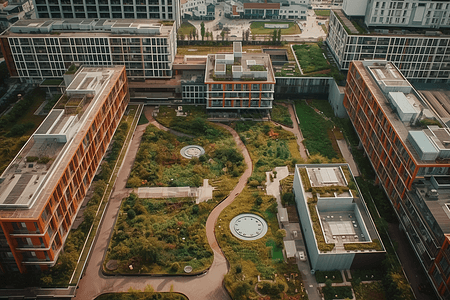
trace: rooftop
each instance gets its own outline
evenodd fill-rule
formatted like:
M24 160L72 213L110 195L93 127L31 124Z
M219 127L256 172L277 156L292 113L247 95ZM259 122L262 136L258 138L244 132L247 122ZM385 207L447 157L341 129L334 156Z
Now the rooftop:
M252 81L264 81L275 84L275 78L269 54L261 53L242 53L242 47L240 42L235 42L233 46L233 53L208 54L207 58L205 76L205 83L211 83L219 81L248 81L249 83Z
M353 63L360 73L368 88L372 93L375 99L379 104L391 124L418 164L429 162L439 157L440 150L448 147L449 138L448 129L445 124L446 119L441 118L442 113L438 115L437 111L443 110L443 105L437 101L432 105L408 82L397 68L392 63L379 60L367 60L363 61L353 61ZM425 156L421 149L422 144L426 149L428 143L439 153L435 156ZM449 97L441 97L441 100L450 107ZM425 139L420 138L419 135L413 132L423 132L425 135ZM419 138L414 140L415 136ZM446 127L439 129L442 126Z
M174 28L170 22L150 19L60 19L56 20L50 19L23 19L18 21L2 34L8 36L22 36L26 34L34 36L41 34L46 37L50 32L61 37L78 35L85 36L104 36L108 34L112 36L131 35L136 34L141 35L164 36L168 36Z
M347 33L351 35L381 36L397 36L418 37L422 36L437 37L447 36L450 35L448 29L442 28L438 30L429 28L413 28L409 27L401 28L392 28L388 27L383 29L382 26L377 26L377 29L367 31L367 28L362 28L358 25L359 29L354 26L352 21L345 14L342 9L336 9L332 10L341 24L343 25ZM365 30L365 32L361 32L358 30Z
M38 218L54 188L66 168L66 162L70 160L75 153L88 128L87 124L91 124L97 112L118 78L124 66L111 66L113 67L82 68L67 89L66 94L62 96L52 111L48 115L0 177L0 217L7 218L29 218L34 219Z
M310 211L310 220L313 225L319 249L321 249L320 240L324 240L326 244L332 246L325 248L334 253L342 253L354 250L363 249L375 252L377 247L381 247L380 240L375 226L363 199L358 196L356 184L349 168L347 164L327 164L325 165L297 165L302 183L303 191L307 200ZM322 235L323 239L317 236Z

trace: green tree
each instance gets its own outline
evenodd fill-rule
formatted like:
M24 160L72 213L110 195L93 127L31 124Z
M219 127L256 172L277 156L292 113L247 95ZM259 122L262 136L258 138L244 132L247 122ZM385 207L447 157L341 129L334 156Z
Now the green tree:
M205 25L203 21L202 21L200 25L201 27L201 33L202 41L204 40L205 34Z
M279 29L277 34L278 34L277 38L279 43L281 42L281 29Z
M222 38L222 43L224 41L225 33L225 32L223 29L220 34L220 35Z
M277 39L277 32L276 28L273 32L272 38L272 42L275 43L276 43Z

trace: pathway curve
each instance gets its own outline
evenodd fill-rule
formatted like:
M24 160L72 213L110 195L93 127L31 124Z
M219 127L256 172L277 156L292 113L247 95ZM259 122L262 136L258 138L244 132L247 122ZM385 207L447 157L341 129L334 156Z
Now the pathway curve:
M115 187L106 209L105 215L99 229L89 260L82 278L79 283L79 288L74 299L88 300L94 299L101 294L111 292L126 292L131 286L135 289L143 290L147 285L151 285L155 291L166 292L171 290L185 294L189 299L198 300L219 300L223 299L229 300L230 298L223 285L223 277L229 270L228 264L215 238L214 229L217 219L222 210L229 205L244 188L252 171L252 163L249 153L236 132L231 128L222 124L218 124L229 131L233 136L239 149L243 154L247 167L235 188L228 197L215 207L208 218L206 224L206 232L208 241L214 253L214 259L212 265L206 274L197 276L171 276L163 277L141 276L104 276L101 271L102 265L122 199L128 195L129 191L125 187L126 181L131 170L146 125L139 125L136 130L127 152L126 157L119 172Z
M290 117L293 123L293 128L288 127L277 123L275 124L279 125L285 130L293 133L296 137L299 150L301 156L305 162L305 164L308 159L308 155L305 147L303 143L304 138L303 137L302 133L298 125L298 121L294 110L293 104L289 103L287 104L283 103L279 103L282 104L280 105L287 106L289 111Z

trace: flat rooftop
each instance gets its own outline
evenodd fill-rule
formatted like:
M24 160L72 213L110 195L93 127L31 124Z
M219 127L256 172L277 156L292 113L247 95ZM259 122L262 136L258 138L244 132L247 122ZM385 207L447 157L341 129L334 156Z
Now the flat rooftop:
M49 32L55 34L55 37L61 37L86 36L91 37L120 36L124 35L132 37L130 34L140 35L161 36L169 36L174 27L173 22L150 19L54 19L22 19L13 24L8 30L4 31L2 35L10 37L17 36L48 36Z
M301 175L304 192L307 199L318 198L315 207L318 216L318 220L326 243L333 243L335 246L331 253L342 253L346 252L344 245L348 243L369 243L376 239L381 240L363 199L357 196L360 192L349 189L349 182L353 181L355 186L357 186L348 164L324 164L320 165L296 165ZM311 191L305 190L305 186L311 187ZM303 182L304 180L308 180L308 182Z
M67 162L72 158L104 100L113 86L124 67L119 65L109 67L90 67L81 69L68 89L67 94L71 88L79 94L63 95L53 109L6 169L0 177L0 218L24 218L37 219L67 166ZM76 106L68 106L74 98ZM97 81L96 85L92 86L93 81ZM98 78L103 78L103 81L98 81ZM71 110L77 106L78 110Z
M216 63L216 59L219 60L225 60L229 57L233 57L233 53L229 53L225 54L221 53L222 54L209 54L206 64L205 79L205 83L211 83L225 81L244 81L244 80L248 83L252 82L252 81L260 83L266 82L275 84L275 78L274 73L269 55L264 53L242 53L242 57L235 61L239 62L227 63ZM222 78L215 77L215 71L221 71L225 72L227 65L234 66L241 66L243 74L253 72L252 70L253 66L263 66L267 72L267 79L263 80L259 80L257 79L253 80L245 79L233 79L232 75L228 74ZM220 69L215 68L218 64Z
M437 120L441 126L445 126L444 120L436 113L436 109L430 105L428 101L417 92L413 87L395 67L389 62L372 60L374 61L353 61L353 63L360 73L366 84L388 119L403 142L408 148L418 164L425 164L430 162L421 159L411 143L407 138L410 131L419 131L423 130L427 135L431 134L427 127L419 126L416 122L404 121L400 119L396 109L393 108L391 102L388 98L388 94L394 92L400 92L404 94L404 99L408 105L416 110L417 115L424 119ZM441 137L440 143L444 144L448 139L443 135L436 135L438 141Z
M424 37L424 36L437 38L450 36L448 33L448 29L444 28L438 30L429 28L416 28L406 27L402 28L398 26L381 28L383 26L377 26L377 29L373 30L365 31L364 33L360 33L353 24L349 18L345 14L342 9L331 10L340 18L340 23L345 25L349 30L351 35L369 36L380 37L386 36L387 37L399 36L406 37Z

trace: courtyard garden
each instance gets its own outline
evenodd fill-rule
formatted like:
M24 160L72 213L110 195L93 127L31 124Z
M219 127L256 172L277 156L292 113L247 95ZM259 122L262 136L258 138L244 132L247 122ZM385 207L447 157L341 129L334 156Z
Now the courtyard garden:
M276 216L277 210L277 204L274 198L265 194L258 186L265 184L266 177L264 172L271 171L274 167L287 165L291 168L296 163L301 161L294 135L270 123L239 122L234 125L246 145L253 162L253 172L246 187L226 209L220 215L216 225L216 237L230 265L230 271L225 277L225 285L233 299L251 299L265 294L268 299L279 299L288 296L292 299L304 299L306 295L301 287L301 276L295 264L286 264L280 255L283 248L283 239L285 231L279 229ZM230 220L242 213L252 213L261 217L267 222L268 230L264 236L255 240L242 240L235 237L229 229Z
M288 107L284 105L280 104L274 104L272 109L271 112L271 117L272 121L291 128L293 127L293 123L290 116Z
M195 204L195 198L141 199L133 193L122 202L122 204L105 261L104 272L111 274L117 273L122 274L178 274L185 273L184 268L190 266L190 272L196 273L206 270L212 263L213 255L206 238L205 223L210 212L216 203L212 201Z
M251 23L250 27L252 35L253 34L264 34L269 35L273 33L274 29L275 28L265 28L264 25L267 24L287 24L290 26L287 28L282 28L281 30L281 34L284 35L289 35L298 34L302 33L298 25L294 22L270 22L256 21Z
M324 55L322 50L318 44L314 43L309 44L293 45L293 48L304 74L307 75L311 75L314 73L321 71L323 74L331 72L331 67ZM324 72L328 69L329 71Z
M153 125L148 125L144 134L127 185L132 188L141 187L164 186L201 186L204 179L211 179L210 184L217 188L213 194L215 200L222 200L234 186L245 168L242 154L237 149L232 135L226 130L221 127L206 120L206 115L202 109L192 108L186 110L187 117L177 117L174 108L161 107L157 120L165 126L185 134L184 136L178 136L173 133L161 130ZM197 145L204 148L206 154L190 159L184 158L180 153L181 148L189 145Z

